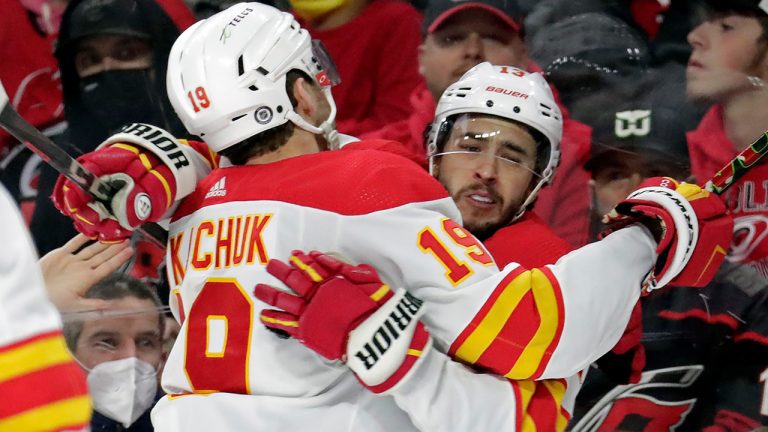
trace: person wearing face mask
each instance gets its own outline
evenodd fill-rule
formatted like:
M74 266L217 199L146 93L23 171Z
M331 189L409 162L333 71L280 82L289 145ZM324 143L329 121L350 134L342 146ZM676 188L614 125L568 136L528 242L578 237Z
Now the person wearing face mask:
M85 299L100 299L106 306L97 312L76 313L65 315L64 335L68 346L87 375L88 388L93 401L94 410L91 431L130 431L135 432L152 431L149 411L159 397L157 376L164 359L162 339L165 323L164 315L158 311L162 304L157 295L148 285L123 274L115 273L97 283L86 292Z
M168 53L185 20L172 19L170 14L154 0L77 0L70 3L63 16L55 51L61 73L61 79L64 102L64 114L68 127L59 143L75 156L95 149L101 141L124 125L134 122L146 122L161 125L178 134L186 133L165 96L165 78ZM39 252L43 254L61 246L76 234L70 225L53 207L49 199L57 175L50 167L43 167L41 174L38 197L31 227Z

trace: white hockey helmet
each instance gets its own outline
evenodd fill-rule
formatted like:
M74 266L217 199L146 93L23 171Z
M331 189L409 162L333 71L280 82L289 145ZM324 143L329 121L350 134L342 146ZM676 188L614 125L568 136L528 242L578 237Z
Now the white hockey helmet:
M291 121L297 126L310 132L324 135L332 149L337 146L338 136L334 124L336 109L330 88L339 82L335 67L320 43L312 40L307 31L299 25L292 15L261 3L239 3L188 28L173 45L168 64L167 84L168 96L177 114L190 133L200 136L215 151L221 151L250 137ZM321 86L331 109L329 117L318 127L310 124L294 111L285 86L287 73L292 70L303 72Z
M485 114L515 121L525 125L539 134L538 159L535 170L539 176L538 181L516 215L515 219L522 215L528 205L534 201L541 187L551 182L560 160L560 145L563 126L562 115L548 84L541 74L527 72L511 66L494 66L486 61L475 66L464 74L460 79L445 90L438 102L434 121L429 130L427 141L427 152L430 159L430 170L434 172L435 156L442 152L455 118L460 114Z

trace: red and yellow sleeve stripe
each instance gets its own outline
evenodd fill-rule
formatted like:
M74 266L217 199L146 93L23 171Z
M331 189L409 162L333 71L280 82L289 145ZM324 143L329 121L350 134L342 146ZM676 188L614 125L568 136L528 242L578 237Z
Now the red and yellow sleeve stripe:
M560 287L556 279L548 268L529 270L519 269L504 278L480 310L451 346L451 356L469 364L486 369L514 380L537 379L544 371L561 336L564 322L564 307Z
M67 349L61 333L57 331L36 336L9 346L0 347L0 391L4 401L0 406L0 432L11 431L46 431L79 430L86 428L90 421L92 409L83 372L73 360Z
M562 403L566 388L566 380L552 380L534 381L530 380L510 381L518 402L516 408L516 430L525 432L548 431L564 431L571 417L570 413L562 407Z
M218 168L220 161L221 157L216 153L209 147L205 143L198 141L191 141L183 139L178 140L181 144L190 146L191 148L203 157L212 169Z

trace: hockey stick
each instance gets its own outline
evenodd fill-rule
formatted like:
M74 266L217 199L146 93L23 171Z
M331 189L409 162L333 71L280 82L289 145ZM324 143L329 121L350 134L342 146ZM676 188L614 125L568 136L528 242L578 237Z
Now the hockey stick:
M740 178L746 174L760 159L768 153L768 132L765 132L748 147L742 151L730 162L716 173L704 186L704 188L716 194L721 195Z
M11 105L7 93L0 81L0 127L5 129L39 156L49 165L99 201L105 204L109 208L109 200L117 191L108 184L103 182L96 182L96 177L75 159L36 128L21 117ZM144 224L138 230L143 232L152 242L162 247L166 247L167 233L163 228L156 224Z

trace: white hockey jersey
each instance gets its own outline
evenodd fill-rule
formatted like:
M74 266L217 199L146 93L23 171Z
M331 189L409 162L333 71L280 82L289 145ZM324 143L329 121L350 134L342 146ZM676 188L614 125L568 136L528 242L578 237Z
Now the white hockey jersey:
M91 403L88 393L84 374L67 349L61 330L61 321L58 312L48 299L32 242L21 216L8 192L0 185L0 238L3 242L4 252L0 257L0 400L0 431L88 431L91 414Z
M653 265L655 244L643 227L630 227L564 257L556 265L530 271L511 263L500 272L485 248L460 225L460 213L441 185L414 163L392 154L373 150L341 150L291 158L276 163L216 169L177 210L171 224L167 267L172 288L171 306L182 327L163 374L163 389L175 395L164 398L152 412L156 430L325 430L329 431L440 430L514 430L522 426L520 411L534 395L533 380L521 385L508 381L571 377L613 346L620 337L640 292L640 282ZM293 249L336 252L356 263L372 263L390 286L406 288L426 303L424 320L438 347L422 358L411 376L389 396L375 396L363 388L344 365L327 361L294 340L283 340L259 325L259 313L265 306L251 293L256 283L280 284L264 270L270 258L286 260ZM497 375L480 375L445 354ZM565 388L548 382L548 391L562 399Z

